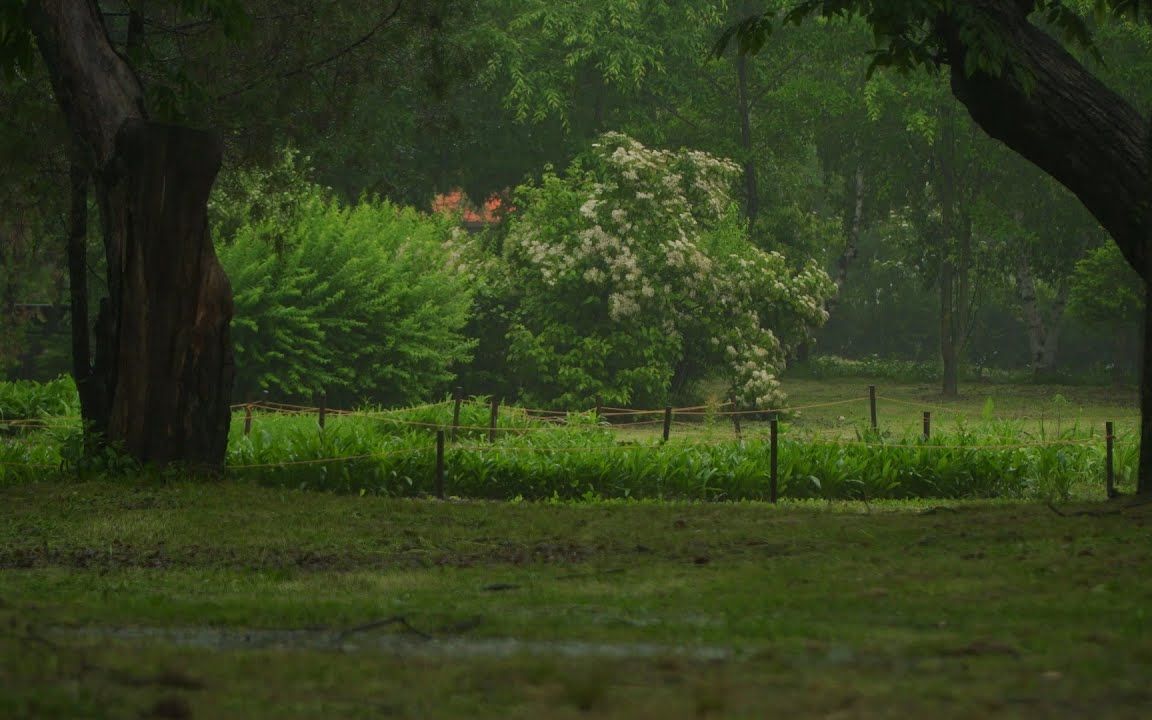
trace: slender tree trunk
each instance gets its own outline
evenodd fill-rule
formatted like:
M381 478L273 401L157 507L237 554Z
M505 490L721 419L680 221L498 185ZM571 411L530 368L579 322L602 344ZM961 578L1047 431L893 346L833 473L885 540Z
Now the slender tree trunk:
M862 165L858 164L854 176L854 190L852 210L848 225L844 248L837 260L835 282L837 296L841 292L846 281L850 265L858 256L858 246L862 229L865 191L865 183Z
M746 55L738 53L735 60L736 64L738 87L738 109L741 125L741 147L744 154L743 166L744 190L746 201L746 214L750 225L754 225L759 215L759 191L757 170L753 153L753 142L751 122L751 113L748 80L748 64Z
M73 375L79 394L86 446L90 447L107 433L106 387L94 377L92 363L90 316L88 304L88 287L87 252L89 175L74 156L70 163L70 204L69 225L66 251L68 262L72 359Z
M1017 261L1016 279L1017 291L1021 304L1028 334L1030 357L1030 366L1036 379L1042 379L1054 369L1059 341L1061 321L1068 297L1068 287L1066 282L1060 282L1055 299L1046 317L1041 308L1034 277L1027 257L1022 254Z
M955 119L950 107L944 106L940 111L941 127L940 139L935 148L937 167L936 192L941 211L942 232L938 239L940 262L939 284L940 298L940 345L942 364L942 394L947 397L958 397L959 373L959 356L962 339L961 325L966 312L964 301L967 295L967 276L969 271L970 239L967 232L960 227L958 200L960 196L957 177Z
M940 349L943 369L942 380L942 392L944 396L953 397L958 395L959 372L957 326L958 322L955 298L956 290L956 269L950 260L943 260L941 267L939 280L940 300Z
M103 402L94 419L104 438L145 463L219 467L223 462L229 422L229 402L234 372L228 329L232 313L231 290L208 237L207 200L221 160L221 142L215 134L149 122L144 112L141 85L130 67L111 46L95 0L29 0L30 21L58 101L80 150L76 159L94 180L108 265L108 297L102 301L95 332L96 343L90 378ZM82 373L83 357L74 360Z

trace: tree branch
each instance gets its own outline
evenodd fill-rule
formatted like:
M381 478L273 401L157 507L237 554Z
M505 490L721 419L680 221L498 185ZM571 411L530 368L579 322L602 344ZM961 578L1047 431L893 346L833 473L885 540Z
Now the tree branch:
M350 44L343 47L320 59L306 63L294 69L261 77L233 90L216 96L216 100L228 99L247 92L264 83L271 80L282 80L294 77L311 71L329 64L347 55L366 43L395 18L403 4L403 0L396 0L391 10L387 13L363 35Z
M966 0L965 5L991 26L1000 28L1002 40L1011 48L1010 66L997 76L980 70L968 75L964 64L968 48L958 23L945 17L937 28L948 48L953 93L967 108L973 119L991 136L1004 143L1070 189L1111 235L1127 260L1144 277L1147 273L1144 262L1149 198L1149 169L1144 156L1148 122L1123 98L1103 84L1048 34L1032 24L1016 0Z

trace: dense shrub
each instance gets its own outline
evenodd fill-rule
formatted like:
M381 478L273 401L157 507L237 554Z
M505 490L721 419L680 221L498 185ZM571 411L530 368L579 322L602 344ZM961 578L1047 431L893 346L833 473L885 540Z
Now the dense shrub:
M712 372L726 378L732 395L746 405L772 406L782 398L776 377L783 368L786 350L805 339L827 317L822 305L833 287L826 274L812 262L797 264L753 245L730 191L738 166L701 152L653 150L617 132L603 135L588 155L562 175L547 174L539 185L520 187L496 268L489 257L482 266L488 276L504 276L509 366L526 398L560 407L585 407L596 394L611 404L662 404L676 387Z
M297 205L253 217L242 215L234 235L224 238L219 256L233 284L236 310L233 331L238 371L237 398L267 391L277 397L306 397L323 388L338 403L366 398L393 404L427 398L451 384L453 364L467 359L472 345L461 335L470 307L469 281L453 267L446 243L450 223L381 201L367 199L347 208L316 187L308 193L297 193Z

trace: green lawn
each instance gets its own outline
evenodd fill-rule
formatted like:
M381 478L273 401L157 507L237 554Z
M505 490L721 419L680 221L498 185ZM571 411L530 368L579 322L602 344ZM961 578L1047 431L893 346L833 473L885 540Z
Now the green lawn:
M797 436L832 440L855 439L860 431L870 427L869 385L876 385L878 428L898 438L921 433L924 411L930 412L933 433L953 433L959 429L986 426L991 422L1006 422L1038 437L1054 437L1068 432L1104 434L1105 422L1113 421L1119 443L1136 441L1139 418L1138 399L1135 388L1122 387L1010 384L979 382L962 383L959 398L944 398L937 383L896 382L883 379L859 378L814 379L787 376L781 384L787 395L786 406L799 409L788 414L788 431ZM730 418L719 416L709 418L703 410L674 415L673 436L711 441L733 436L734 430ZM651 437L661 432L658 413L637 418L655 422L633 429L626 424L630 416L615 417L621 436L629 439ZM754 418L743 418L742 431L753 437L767 432L767 424ZM719 388L706 392L710 405L719 406L725 395Z
M843 405L828 405L802 410L800 423L816 428L869 424L868 385L876 385L878 426L898 432L920 430L924 411L931 411L933 426L947 431L961 422L974 423L989 419L1016 421L1035 431L1059 432L1073 426L1103 430L1104 422L1115 421L1118 432L1133 432L1138 426L1138 398L1135 389L1094 386L1024 385L981 383L962 383L959 398L943 398L936 383L897 383L883 379L841 378L819 380L788 378L783 383L791 406L818 405L853 398L859 401Z
M285 491L236 482L155 484L105 483L10 485L0 493L0 717L410 718L725 717L1148 717L1152 710L1152 640L1151 505L1104 504L1057 508L1011 503L791 504L529 504L404 500Z

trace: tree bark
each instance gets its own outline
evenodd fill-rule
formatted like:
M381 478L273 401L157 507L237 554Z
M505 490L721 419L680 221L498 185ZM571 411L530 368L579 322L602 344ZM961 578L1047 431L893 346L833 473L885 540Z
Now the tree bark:
M94 180L108 264L108 297L102 301L95 332L96 344L90 377L104 399L92 420L105 439L144 463L218 467L223 463L229 420L229 402L234 372L229 334L232 312L231 289L215 255L208 233L207 199L221 161L222 144L215 134L149 122L144 111L141 86L133 71L110 44L98 6L93 0L34 0L29 3L31 26L52 80L54 92L79 149L76 160Z
M741 147L744 154L743 164L744 188L746 199L746 215L750 225L754 225L759 215L759 193L757 169L753 155L753 143L748 78L747 56L739 52L735 58L738 86L738 109L741 125Z
M837 260L835 283L837 296L841 292L846 281L850 265L858 256L859 239L862 230L865 194L865 182L862 164L858 164L854 176L854 190L852 212L849 222L844 249Z
M941 212L941 235L937 238L940 263L939 283L940 297L940 345L942 364L942 395L956 398L959 394L959 356L966 337L969 283L968 279L971 267L971 227L961 203L960 171L957 160L957 140L954 114L948 106L941 108L941 133L934 150L936 157L936 177L932 180Z
M1020 300L1027 329L1030 354L1030 365L1035 378L1042 379L1052 371L1055 365L1060 333L1060 324L1068 297L1068 285L1063 280L1059 283L1056 296L1046 318L1041 308L1034 276L1026 256L1022 254L1017 261L1016 282L1018 296Z
M70 163L70 211L66 253L68 262L72 361L74 378L80 400L86 447L91 448L107 431L106 393L104 387L93 374L91 344L90 316L88 304L88 285L87 252L89 175L74 156Z
M956 268L950 260L944 260L941 265L939 280L940 302L940 347L942 363L942 394L947 397L956 397L958 393L959 372L958 323L958 314L956 304Z

